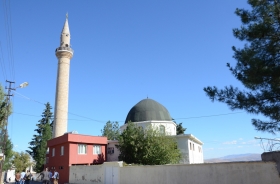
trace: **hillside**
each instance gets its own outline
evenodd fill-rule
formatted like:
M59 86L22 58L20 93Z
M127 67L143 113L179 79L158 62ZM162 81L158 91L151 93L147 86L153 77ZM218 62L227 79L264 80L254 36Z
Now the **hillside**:
M210 163L225 162L229 162L246 161L260 161L261 159L261 154L257 154L249 153L248 154L244 154L230 155L218 158L205 159L204 162L206 163Z

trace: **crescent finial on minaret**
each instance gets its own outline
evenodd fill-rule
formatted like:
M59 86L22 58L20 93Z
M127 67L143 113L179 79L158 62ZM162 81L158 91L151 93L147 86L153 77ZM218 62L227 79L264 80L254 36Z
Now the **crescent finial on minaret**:
M66 19L68 19L68 11L66 14Z

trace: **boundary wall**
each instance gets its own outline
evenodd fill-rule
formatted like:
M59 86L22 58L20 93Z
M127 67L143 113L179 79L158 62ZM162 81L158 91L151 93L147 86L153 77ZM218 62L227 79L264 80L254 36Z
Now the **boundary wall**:
M276 167L277 167L275 162L268 162L257 161L253 162L234 162L216 163L194 164L147 166L130 166L122 167L122 162L106 162L102 165L82 166L71 166L70 168L69 183L74 184L96 184L94 183L103 184L140 184L144 183L151 184L183 184L187 183L204 184L262 184L266 183L273 184L280 184L280 179L279 174Z

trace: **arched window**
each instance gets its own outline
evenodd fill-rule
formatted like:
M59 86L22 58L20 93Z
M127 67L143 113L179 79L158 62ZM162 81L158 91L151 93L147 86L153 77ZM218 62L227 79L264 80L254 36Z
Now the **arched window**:
M160 132L161 134L165 134L165 126L161 125L160 126Z

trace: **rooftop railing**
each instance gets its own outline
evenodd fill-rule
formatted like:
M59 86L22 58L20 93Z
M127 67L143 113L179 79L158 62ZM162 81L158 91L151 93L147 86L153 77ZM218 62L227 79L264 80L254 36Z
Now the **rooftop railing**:
M67 51L73 53L74 53L74 50L69 47L59 47L54 51L56 52Z

